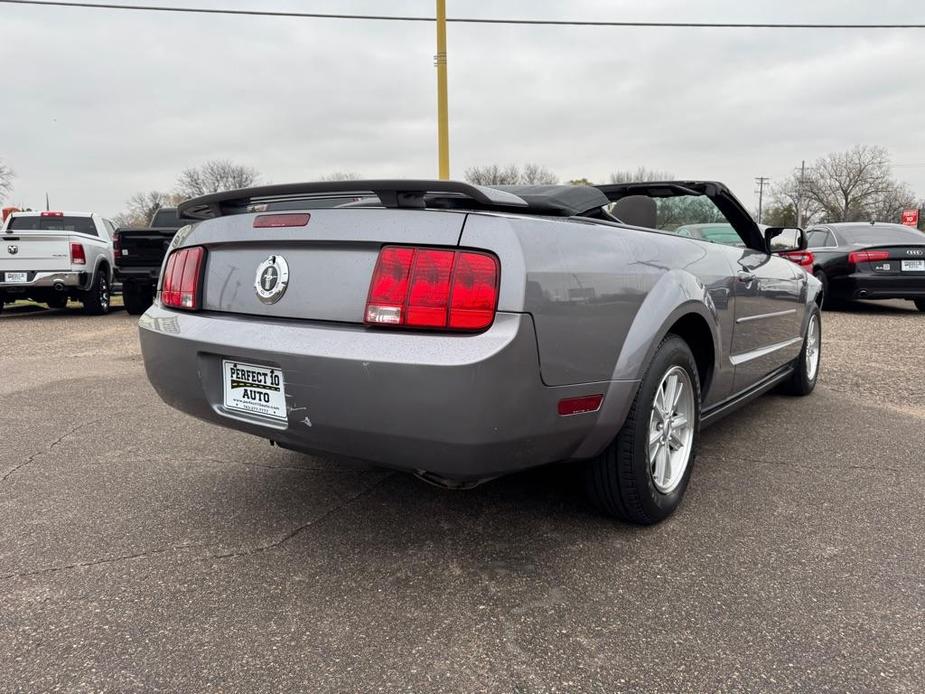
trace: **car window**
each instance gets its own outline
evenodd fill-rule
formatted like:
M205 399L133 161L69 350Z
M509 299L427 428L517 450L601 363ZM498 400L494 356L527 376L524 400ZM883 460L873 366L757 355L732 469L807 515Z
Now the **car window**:
M8 229L20 231L37 231L41 230L48 231L66 231L98 236L95 225L90 217L66 216L14 216L9 220Z
M812 230L807 233L807 248L819 248L824 246L825 238L825 232L818 230Z
M925 242L925 234L913 229L896 225L868 225L839 226L839 235L850 245L906 244L911 243L920 244Z
M744 248L744 242L721 211L707 196L680 195L671 197L652 197L656 205L656 229L670 231L682 236L693 238L717 244Z

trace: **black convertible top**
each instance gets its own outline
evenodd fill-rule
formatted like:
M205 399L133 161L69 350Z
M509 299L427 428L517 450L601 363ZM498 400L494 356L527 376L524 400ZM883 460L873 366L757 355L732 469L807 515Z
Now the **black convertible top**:
M203 219L227 215L281 208L293 209L304 203L306 207L319 206L331 207L330 200L343 199L343 205L367 204L362 198L369 198L369 204L393 208L425 208L503 211L512 213L570 217L599 209L608 203L607 197L593 186L548 185L479 186L457 181L419 180L360 180L356 181L314 182L273 185L215 193L185 201L178 206L179 214L186 219Z

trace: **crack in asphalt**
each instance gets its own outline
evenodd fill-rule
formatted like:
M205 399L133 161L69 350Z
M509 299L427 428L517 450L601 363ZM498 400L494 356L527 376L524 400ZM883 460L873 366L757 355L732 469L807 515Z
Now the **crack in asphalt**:
M265 552L282 546L312 526L323 521L338 511L344 509L355 501L368 494L396 474L390 473L326 510L319 516L298 526L275 541L254 547L217 554L208 554L202 558L211 560L241 557ZM16 579L59 572L79 568L83 568L125 561L141 560L171 552L178 552L190 549L207 548L213 546L200 543L185 543L160 549L150 550L95 560L81 561L68 564L0 575L0 580Z
M0 575L0 580L19 578L48 574L78 568L82 568L138 559L144 559L169 552L202 547L207 545L188 543L159 549L146 551L87 561L81 561L59 566L48 567L21 572Z
M84 428L88 427L103 421L107 417L101 417L81 424L73 428L56 439L42 451L38 451L28 456L23 462L9 470L0 477L0 483L4 482L17 472L22 469L32 464L36 459L49 453L67 438Z
M268 544L237 551L211 555L211 559L219 559L232 558L251 555L268 551L280 547L314 525L324 521L334 513L345 508L357 500L368 494L392 477L396 473L389 473L358 492L346 498L340 503L333 506L319 516L297 527L277 540Z

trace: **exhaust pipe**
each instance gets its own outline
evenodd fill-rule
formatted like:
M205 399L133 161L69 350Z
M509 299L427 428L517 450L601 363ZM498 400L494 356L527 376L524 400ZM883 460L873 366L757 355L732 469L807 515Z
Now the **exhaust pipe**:
M55 281L53 285L54 290L60 292L64 291L66 287L65 286L63 282L59 280L60 281Z

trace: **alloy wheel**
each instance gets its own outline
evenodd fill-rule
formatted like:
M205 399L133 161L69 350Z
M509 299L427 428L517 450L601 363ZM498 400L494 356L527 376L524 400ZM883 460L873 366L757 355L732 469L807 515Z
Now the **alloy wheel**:
M669 495L683 479L691 457L694 432L695 412L694 391L690 376L686 370L679 366L674 366L665 373L655 394L650 415L648 445L649 469L654 485L659 492Z

